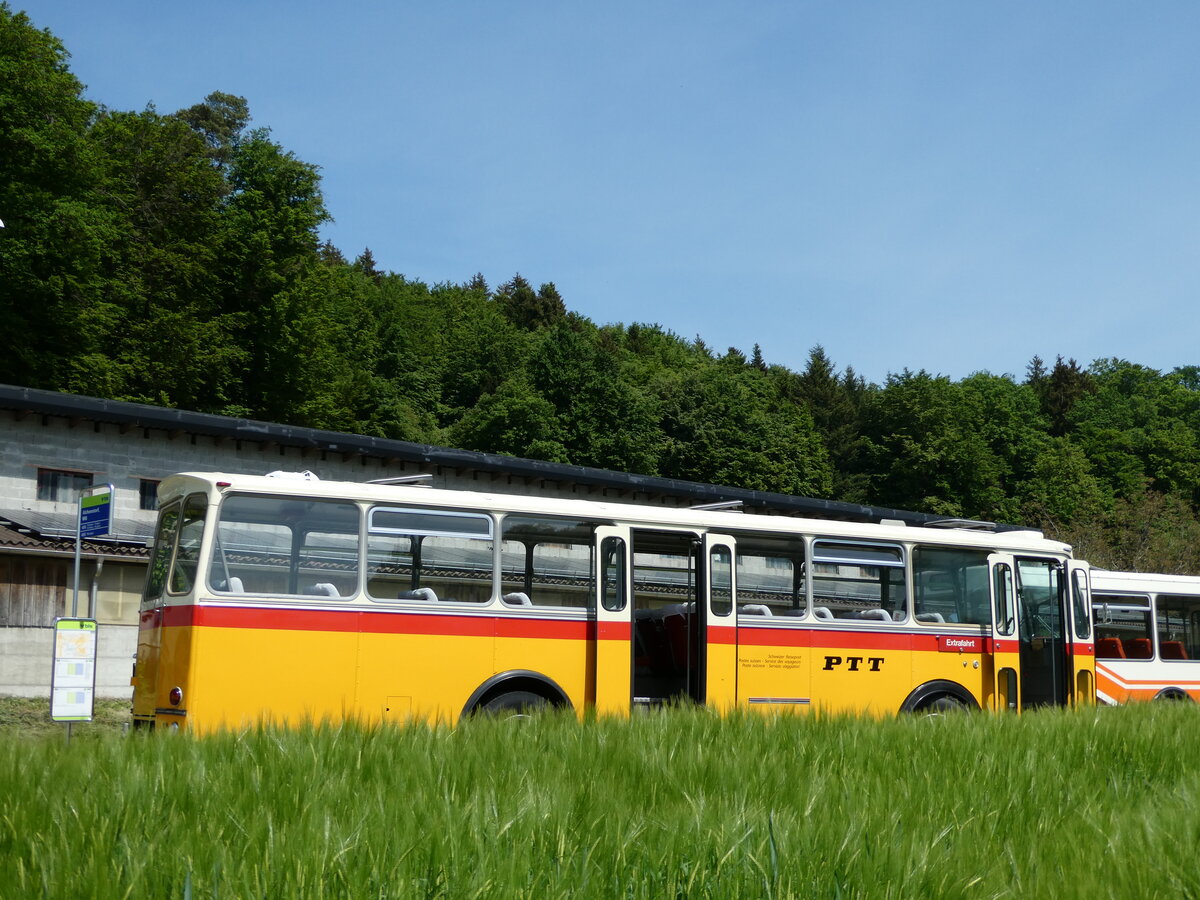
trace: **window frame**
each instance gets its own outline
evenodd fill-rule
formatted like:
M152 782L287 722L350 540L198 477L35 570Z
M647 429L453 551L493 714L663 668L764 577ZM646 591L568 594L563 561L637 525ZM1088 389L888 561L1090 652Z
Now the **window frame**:
M867 624L873 627L887 625L896 626L909 623L912 617L911 602L911 571L909 547L899 542L853 537L833 537L817 535L809 542L808 555L811 570L808 581L809 603L808 615L825 622L832 621L845 628L847 622L856 627ZM872 618L851 618L835 616L830 620L816 616L818 587L819 580L835 577L832 573L820 571L822 565L870 567L898 570L901 576L899 596L904 615L898 619L881 605L870 607L888 612L889 622ZM896 551L897 558L885 559L844 555L822 554L819 549L824 545ZM829 609L824 603L820 606Z
M161 479L139 478L138 481L139 510L144 511L152 511L158 508L158 489L161 484ZM147 506L147 486L153 486L153 497L149 498L150 502Z
M936 543L918 543L909 548L909 563L911 578L911 604L910 615L913 623L924 628L966 627L990 630L994 624L992 597L995 590L994 575L989 560L992 551L988 548ZM929 614L931 610L918 610L918 602L930 602L920 592L918 586L918 574L956 571L964 574L964 582L962 586L966 588L965 573L969 566L963 566L954 571L944 567L936 568L921 565L922 557L925 553L936 554L969 554L974 556L983 575L982 588L983 604L975 606L975 611L986 614L986 621L967 621L962 618L964 612L972 612L972 607L967 602L967 592L956 593L953 598L955 620L940 621L921 617Z
M1157 640L1156 611L1154 600L1148 592L1121 593L1106 591L1097 591L1093 588L1091 593L1092 615L1092 640L1096 650L1096 660L1142 663L1151 661L1155 658L1154 648ZM1115 637L1111 635L1101 635L1102 627L1111 623L1108 607L1143 614L1146 632L1138 637L1150 640L1152 649L1150 656L1099 656L1099 645L1102 638ZM1114 636L1121 642L1124 654L1125 638Z
M613 526L612 520L548 513L505 510L497 515L497 536L495 540L497 576L496 586L502 610L541 614L546 613L578 615L583 610L593 615L597 598L596 571L596 529ZM538 548L553 545L571 547L573 556L583 550L587 555L586 565L582 569L584 581L583 604L569 605L540 604L527 581L540 571L546 573L547 569L529 568L539 560ZM548 535L539 535L546 539L535 542L532 547L522 538L519 530L516 536L509 537L508 528L509 520L550 523L557 522L572 526L581 526L587 530L587 540L555 541ZM516 589L527 596L530 601L529 605L511 603L505 599L511 592L506 583L514 581L515 569L505 569L505 550L508 543L518 544L523 547L525 560L522 575L522 586Z
M285 600L293 603L298 600L335 602L341 604L354 600L362 590L363 580L362 560L363 556L363 512L361 503L345 497L329 497L248 491L237 491L222 496L215 514L209 513L212 535L207 542L213 548L206 559L202 559L205 589L219 599L234 596ZM225 512L230 502L242 500L274 501L283 503L330 504L354 509L356 526L353 532L337 532L324 528L308 528L303 533L305 537L310 534L353 534L358 545L353 555L354 575L353 587L349 593L333 595L307 592L260 591L248 590L234 591L217 587L218 580L214 578L214 569L220 557L223 569L227 566L226 551L222 546L221 527L277 525L287 530L289 536L288 547L284 552L288 559L287 569L289 582L295 579L299 589L301 580L297 577L306 558L303 552L307 544L305 540L297 544L294 523L255 519L249 520L225 519ZM260 545L257 552L265 548Z
M811 584L811 546L813 540L810 535L785 532L734 531L735 549L734 569L737 589L736 601L739 624L754 626L796 626L812 621ZM752 559L764 560L763 569L785 570L792 583L786 594L789 603L798 605L779 606L762 597L747 598L748 593L762 593L768 587L764 578L748 563ZM771 612L770 616L750 611L745 607L766 606ZM779 561L787 562L786 566L778 565Z
M500 542L497 538L497 515L493 512L467 508L461 509L389 505L376 501L367 506L363 520L360 548L361 561L360 566L362 595L371 602L392 605L412 602L428 608L429 600L400 596L395 597L381 596L372 592L372 538L429 537L485 541L490 543L490 590L487 600L463 600L456 598L437 598L435 606L478 609L494 605L499 599L500 573ZM402 528L375 524L375 517L378 512L406 514L445 520L456 519L475 519L486 523L486 533L438 528ZM413 557L410 543L410 566L419 569L422 564L420 553Z
M40 502L69 503L78 503L80 492L94 485L97 473L88 471L57 468L46 466L37 466L35 497ZM72 480L86 479L87 483L74 488L64 487L56 483L51 486L44 483L45 476L65 476ZM68 497L58 496L63 491L74 491L74 496ZM42 496L51 491L55 496Z
M1168 592L1154 594L1152 624L1154 632L1154 643L1157 659L1171 663L1194 663L1200 661L1200 654L1191 655L1197 649L1196 644L1200 642L1200 637L1194 637L1191 644L1184 640L1184 651L1190 654L1186 659L1164 657L1162 651L1164 628L1164 622L1160 615L1161 606L1164 600L1178 604L1180 600L1187 602L1190 607L1187 618L1189 622L1194 622L1200 627L1200 596ZM1195 635L1200 628L1185 625L1185 639L1188 634Z

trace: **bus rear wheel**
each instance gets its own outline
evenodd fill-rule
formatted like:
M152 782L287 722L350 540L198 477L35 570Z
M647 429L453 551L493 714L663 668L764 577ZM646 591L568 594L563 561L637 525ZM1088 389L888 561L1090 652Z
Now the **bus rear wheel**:
M1191 700L1191 697L1185 692L1179 689L1163 689L1154 699L1158 701L1178 701Z
M551 704L544 696L528 691L512 691L496 695L484 703L478 708L481 713L505 718L524 717L536 712L543 711L549 708Z

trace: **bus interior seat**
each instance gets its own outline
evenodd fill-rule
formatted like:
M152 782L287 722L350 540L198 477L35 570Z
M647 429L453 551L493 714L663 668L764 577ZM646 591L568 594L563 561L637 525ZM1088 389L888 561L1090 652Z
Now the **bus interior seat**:
M661 607L657 612L664 618L671 615L689 615L695 611L695 601L690 601L685 603L676 603Z
M918 613L915 617L918 622L927 623L945 623L945 619L941 613L933 612L928 612L926 613Z
M1126 658L1133 659L1149 659L1153 657L1152 643L1149 638L1128 638L1123 640L1124 649Z
M880 608L864 609L858 613L858 618L862 620L871 620L884 621L890 623L893 621L891 615L885 610Z
M531 599L525 592L517 591L508 593L503 595L502 599L505 604L512 606L529 607L533 606Z
M242 580L236 576L231 576L226 580L219 581L214 584L214 589L219 592L240 593L244 593L245 591Z
M432 588L424 587L403 591L398 595L399 599L410 599L434 602L438 601L438 597L436 593Z
M775 614L788 617L803 617L807 611L803 608L787 608Z
M1162 659L1183 660L1188 660L1189 657L1182 641L1175 640L1173 641L1160 641L1160 652Z
M831 611L828 607L820 606L814 606L813 611L814 617L820 620L833 621L834 617Z
M651 669L652 661L650 650L647 646L639 623L635 622L632 632L633 652L633 663L635 670L644 671Z
M331 583L326 582L324 583L315 583L306 590L305 594L310 595L334 597L339 597L340 595L335 585Z
M1096 656L1100 658L1119 659L1125 659L1125 653L1120 639L1115 637L1102 637L1097 640L1096 645Z
M764 616L773 616L772 610L766 604L746 604L740 607L739 612L755 615Z

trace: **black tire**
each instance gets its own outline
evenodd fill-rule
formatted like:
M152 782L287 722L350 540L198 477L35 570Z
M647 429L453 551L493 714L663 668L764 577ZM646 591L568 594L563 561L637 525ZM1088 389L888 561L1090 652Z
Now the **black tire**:
M502 717L515 717L526 716L532 713L550 708L550 702L543 696L527 691L512 691L497 695L484 703L479 708L480 713Z
M968 708L961 700L949 695L943 695L936 698L921 708L920 712L928 716L940 716L965 712Z
M1191 700L1191 697L1185 692L1175 689L1168 689L1159 693L1155 698L1156 701L1180 701Z

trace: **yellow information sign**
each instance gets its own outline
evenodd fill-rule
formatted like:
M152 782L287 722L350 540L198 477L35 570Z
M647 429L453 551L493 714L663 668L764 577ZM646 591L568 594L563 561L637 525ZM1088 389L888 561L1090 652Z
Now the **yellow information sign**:
M64 722L91 721L93 717L96 669L97 623L94 619L58 618L53 625L55 634L51 694L51 720Z

